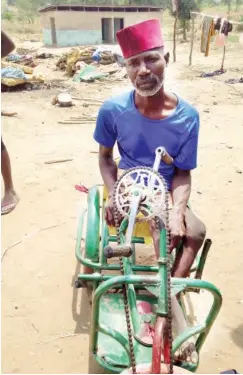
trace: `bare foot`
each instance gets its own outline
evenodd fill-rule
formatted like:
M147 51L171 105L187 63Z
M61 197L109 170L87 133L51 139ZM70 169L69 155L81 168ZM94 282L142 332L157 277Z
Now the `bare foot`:
M14 209L19 201L19 199L17 195L14 190L9 190L11 191L6 192L1 202L1 213L2 215L7 214L14 210Z
M181 361L187 362L195 364L198 362L198 354L195 347L195 343L193 342L193 338L191 338L189 339L181 345L181 346L176 352L174 356L174 358L175 360L180 362Z

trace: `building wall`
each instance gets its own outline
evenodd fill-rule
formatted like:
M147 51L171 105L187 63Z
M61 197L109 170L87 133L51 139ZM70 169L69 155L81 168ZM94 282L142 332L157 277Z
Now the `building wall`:
M92 44L102 44L102 37L101 18L124 18L124 27L153 18L158 18L162 21L162 12L99 12L59 11L50 11L41 13L41 21L43 28L43 36L45 45L52 45L52 36L50 26L50 18L54 16L55 21L57 40L57 45L61 47L70 46Z

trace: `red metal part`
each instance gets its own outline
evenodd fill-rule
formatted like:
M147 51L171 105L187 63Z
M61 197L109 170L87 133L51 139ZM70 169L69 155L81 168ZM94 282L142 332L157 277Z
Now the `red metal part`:
M152 351L152 360L151 373L154 374L161 374L161 359L163 353L165 364L169 365L170 363L170 344L168 335L166 332L166 318L158 316L156 320L154 331L154 337Z
M154 332L154 337L152 351L152 362L151 373L154 374L160 374L161 372L161 360L163 344L163 334L165 327L166 323L166 319L158 316L156 320Z

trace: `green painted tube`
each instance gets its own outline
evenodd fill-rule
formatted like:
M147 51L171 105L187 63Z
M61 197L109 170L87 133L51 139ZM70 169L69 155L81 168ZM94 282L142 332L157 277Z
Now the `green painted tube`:
M160 232L160 256L158 260L159 268L159 279L161 280L159 290L158 304L157 313L162 316L167 316L168 314L168 300L167 279L167 263L166 263L168 259L167 253L166 242L166 231L167 230L163 229Z
M205 330L206 326L205 324L201 324L186 330L181 335L177 336L173 342L173 345L172 350L174 354L182 344L189 338Z
M136 300L137 301L135 290L133 285L132 284L128 284L128 289L127 287L128 293L128 301L131 315L133 330L134 330L134 334L137 335L139 334L140 326L140 320L137 308ZM132 275L130 260L126 258L123 258L124 267L125 271L125 275Z
M106 362L102 357L97 354L93 354L94 359L98 362L99 365L105 369L109 373L119 374L120 373L126 369L123 367L113 366Z
M211 283L197 279L187 279L173 278L172 281L174 285L177 285L183 283L186 287L188 289L195 289L195 288L207 290L208 291L213 295L214 299L213 303L210 310L205 322L205 329L200 334L197 340L196 344L196 348L198 352L200 351L202 346L205 341L208 334L218 314L222 305L222 296L219 290L216 286Z
M105 256L104 257L104 253L103 249L108 245L109 241L109 237L108 228L106 224L106 222L103 226L102 232L101 247L100 258L100 262L102 265L107 264L107 260Z
M99 325L99 331L111 337L119 343L125 350L128 356L128 360L130 357L130 352L128 340L119 332L109 327L109 330L106 326L102 325Z
M87 209L84 209L82 213L79 220L77 232L77 237L75 251L76 257L79 262L84 265L94 269L95 270L102 270L100 269L113 271L116 270L120 270L120 265L118 264L102 264L98 262L97 263L83 257L81 250L81 244L82 240L83 228L84 220ZM158 267L156 266L149 266L135 265L137 266L132 266L132 270L136 272L158 272Z
M99 324L99 307L101 296L107 291L113 287L117 285L128 284L134 284L132 285L139 284L137 285L146 284L152 284L157 285L159 280L156 277L135 275L128 276L120 276L114 277L104 282L98 286L94 293L93 300L93 304L91 322L91 334L90 339L92 351L96 354L97 348L97 343ZM96 328L98 324L98 329Z

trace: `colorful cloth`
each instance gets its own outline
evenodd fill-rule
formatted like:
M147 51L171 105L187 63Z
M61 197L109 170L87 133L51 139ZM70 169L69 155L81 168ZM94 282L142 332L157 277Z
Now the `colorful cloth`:
M1 78L14 78L27 79L27 78L24 72L20 68L9 66L10 67L6 67L2 69L1 70Z
M209 51L211 39L215 34L214 23L214 21L211 16L204 16L202 23L202 27L201 44L201 52L205 54L206 58L209 54Z
M134 90L129 92L108 100L103 104L99 111L94 135L94 139L100 144L108 148L113 148L117 141L118 148L121 158L118 167L126 170L133 167L140 166L145 166L152 167L155 159L155 149L160 146L166 147L167 152L174 158L174 162L171 166L161 162L159 171L166 181L168 189L170 190L173 176L175 171L175 167L185 170L191 170L197 167L197 156L199 125L199 115L195 108L180 98L178 98L178 103L174 112L166 118L161 120L154 120L144 117L137 109L134 102Z

